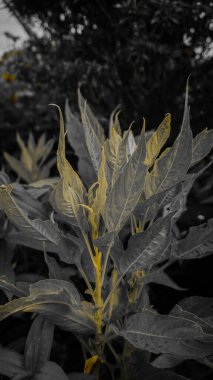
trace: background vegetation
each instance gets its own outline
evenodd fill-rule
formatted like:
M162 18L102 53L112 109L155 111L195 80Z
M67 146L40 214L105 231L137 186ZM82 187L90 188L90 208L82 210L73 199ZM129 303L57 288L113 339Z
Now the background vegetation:
M173 133L180 124L183 106L183 96L186 79L191 72L192 76L190 87L190 101L192 112L192 127L194 134L206 126L211 129L211 118L213 75L213 2L209 0L201 1L134 0L113 1L103 0L86 2L82 0L71 1L67 0L60 1L44 0L28 1L7 0L2 1L21 22L30 38L23 49L5 54L1 60L0 72L1 76L1 114L0 119L1 131L4 136L4 146L11 142L11 135L8 141L8 130L21 130L27 132L31 129L38 131L50 130L54 135L57 130L53 114L48 108L48 104L54 102L64 107L65 98L68 98L72 109L77 110L77 101L76 90L78 85L82 85L82 92L99 115L106 128L109 113L119 104L122 111L123 128L127 128L130 122L136 120L136 129L140 127L143 115L147 120L148 128L155 128L166 113L171 112L173 119ZM34 25L40 25L41 37L37 37Z
M0 62L0 162L6 164L2 154L3 150L13 154L17 150L16 135L17 130L26 142L30 130L37 137L46 132L49 139L58 135L58 121L54 110L48 107L48 103L57 103L63 108L67 98L73 111L77 113L77 89L80 84L83 94L97 114L102 125L107 129L109 114L119 104L122 111L120 116L122 129L127 129L130 123L135 120L134 130L136 134L141 127L143 115L146 119L148 129L156 128L167 112L172 113L172 136L177 135L182 118L186 78L191 72L190 89L191 123L194 136L205 127L212 128L213 80L213 1L171 0L125 0L121 1L97 0L88 1L80 0L71 1L67 0L56 1L50 0L2 0L3 6L7 6L23 25L29 36L28 42L20 50L13 50L4 54ZM212 272L212 255L200 260L173 264L168 271L169 276L185 289L184 296L196 295L212 297L213 293ZM188 230L189 226L206 222L212 215L212 194L213 184L211 166L195 184L188 200L188 211L182 215L179 225L182 230ZM47 268L43 262L43 255L27 248L16 247L14 251L2 238L0 244L1 252L12 252L10 256L1 258L2 273L7 263L12 260L16 276L22 280L25 273L34 274L36 279L47 276ZM81 353L74 336L56 329L52 354L52 358L67 371L82 370ZM21 351L31 323L29 316L22 318L18 317L3 322L0 329L1 344ZM158 285L151 285L153 303L160 312L168 312L174 303L183 297L184 293ZM188 361L178 367L178 372L196 380L210 379L213 371L196 362ZM38 37L37 31L38 24L42 35ZM1 302L5 301L4 295L0 292ZM55 156L56 144L51 156ZM72 364L70 360L70 351L72 352ZM71 349L75 344L75 352Z

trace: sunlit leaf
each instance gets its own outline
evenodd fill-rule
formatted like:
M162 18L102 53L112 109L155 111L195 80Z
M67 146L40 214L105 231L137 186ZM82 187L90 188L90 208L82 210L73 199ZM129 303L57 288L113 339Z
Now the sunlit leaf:
M167 114L162 122L157 129L151 136L146 144L146 148L147 150L145 162L149 168L152 166L156 158L160 152L162 148L166 142L170 134L171 126L171 115Z

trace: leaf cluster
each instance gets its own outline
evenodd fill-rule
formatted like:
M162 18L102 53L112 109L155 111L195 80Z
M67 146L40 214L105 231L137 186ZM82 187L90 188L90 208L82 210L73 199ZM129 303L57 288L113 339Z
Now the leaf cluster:
M151 135L146 133L145 120L138 136L133 135L131 128L122 132L117 111L112 112L109 123L109 133L106 138L102 127L79 90L78 100L81 117L81 123L66 104L66 132L62 113L58 105L60 128L57 156L59 178L25 186L10 183L9 177L1 173L0 206L4 220L2 234L5 241L43 251L45 261L48 268L49 277L32 282L11 280L5 275L0 276L0 286L9 300L0 306L0 321L21 311L37 315L28 336L23 357L2 347L2 363L0 360L0 372L14 379L30 376L40 379L50 375L53 379L66 379L67 375L55 364L49 361L53 325L73 333L80 342L85 359L84 375L69 375L73 378L139 379L143 375L144 380L155 379L185 379L179 375L168 370L187 359L197 360L211 368L213 334L212 299L193 296L182 300L167 314L160 314L151 304L149 289L151 283L163 284L175 289L181 289L166 273L166 268L177 260L200 259L212 253L212 218L207 224L191 228L187 236L182 237L176 223L186 206L187 196L195 180L202 171L197 169L197 163L203 159L213 146L213 134L206 129L193 138L190 126L187 83L183 120L177 138L172 146L164 148L171 131L171 115L167 114L160 125ZM65 134L79 158L77 174L66 157ZM14 377L12 360L18 368L19 377ZM76 285L76 274L82 280L83 288Z

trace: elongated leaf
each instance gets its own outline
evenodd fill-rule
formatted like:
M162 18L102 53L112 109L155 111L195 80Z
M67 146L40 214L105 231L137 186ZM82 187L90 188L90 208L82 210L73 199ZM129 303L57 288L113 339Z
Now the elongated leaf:
M29 296L15 299L4 305L0 306L0 321L15 313L20 311L27 312L36 312L45 316L49 321L65 330L81 334L89 333L93 332L95 326L93 322L85 313L82 306L79 294L74 285L62 280L42 280L30 286L30 292Z
M59 243L58 242L59 236L59 232L56 224L49 220L45 221L37 219L32 220L28 218L27 214L22 210L19 207L16 203L11 194L12 190L12 185L2 185L0 188L0 204L8 218L17 228L23 231L26 235L38 240L45 241L49 241L55 244Z
M160 151L166 142L170 134L171 126L171 115L167 114L162 122L157 129L152 135L148 141L146 145L147 148L146 159L145 161L148 167L151 167L153 164Z
M189 115L188 100L188 84L187 82L185 105L183 120L181 130L172 148L168 150L166 154L163 154L160 158L155 161L154 167L151 173L147 176L145 185L145 189L146 197L149 197L153 195L170 187L183 179L187 172L190 166L192 158L192 135L190 127Z
M118 116L119 116L120 111L119 110L119 106L117 106L112 112L110 116L109 123L109 136L111 139L112 129L113 131L113 127L114 129L121 137L121 129Z
M206 225L200 225L195 227L191 227L187 236L183 239L174 243L172 247L172 256L179 259L189 259L202 258L211 254L213 250L213 219L210 219Z
M130 238L127 249L122 256L120 262L120 267L121 273L133 272L139 269L149 268L149 267L158 262L165 259L165 253L170 243L171 237L170 235L172 218L175 214L170 214L163 218L159 218L148 230L134 235Z
M78 158L78 171L81 177L88 187L96 181L96 176L86 144L83 125L81 123L77 118L71 111L69 107L67 100L66 102L65 108L66 120L66 124L68 140Z
M24 378L27 374L26 370L24 369L24 365L23 356L20 354L9 349L0 346L0 374L10 377L10 378L18 374Z
M84 133L87 147L92 163L94 169L97 175L98 173L101 161L101 147L105 140L103 130L99 123L93 114L79 90L78 91L78 99L82 122L84 129Z
M36 376L36 380L67 380L69 379L61 367L56 363L51 361L46 361L48 362L45 362L40 370L40 371Z
M29 182L31 178L31 176L29 170L27 170L23 163L8 153L6 152L4 152L4 157L5 159L8 163L12 169L13 170L17 173L18 176L27 182Z
M113 169L111 186L113 187L116 181L122 172L123 169L127 162L127 149L129 137L131 133L131 130L129 130L125 135L119 144L118 147L115 158ZM133 154L133 151L130 152Z
M81 117L83 116L84 112L86 112L88 121L91 126L93 129L101 145L104 143L105 139L104 132L102 127L97 119L94 115L91 109L82 95L80 89L78 89L78 103L81 115Z
M60 124L60 130L58 147L57 154L57 165L61 178L63 178L73 190L79 194L79 197L82 197L82 204L83 202L83 196L84 188L80 178L76 172L74 170L68 161L67 162L65 151L65 134L63 116L60 107L53 105L56 106L59 112Z
M211 150L213 146L213 130L208 130L207 128L205 129L197 135L195 137L193 140L192 154L192 158L191 167L193 166L203 159Z
M132 131L130 129L127 137L127 155L131 157L134 152L137 146L135 139L135 138Z
M53 334L54 331L53 326L51 323L41 316L37 316L33 322L28 335L26 342L24 355L24 359L25 367L28 372L33 375L40 370L41 366L47 361L49 360L51 349L52 348Z
M32 156L25 145L24 142L19 134L17 132L17 141L21 150L21 160L25 167L29 172L33 172L34 168L33 162L33 158Z
M212 352L213 335L205 334L199 324L191 320L183 318L166 315L160 315L150 310L145 310L141 313L138 313L133 315L128 318L123 329L114 328L115 332L126 339L137 348L144 349L157 354L162 353L175 354L187 358L200 358L204 357Z
M123 226L133 211L138 201L143 189L145 176L147 171L144 161L146 152L145 151L145 140L144 129L143 131L137 148L133 154L115 183L107 198L103 215L106 226L109 232L115 230L119 231Z
M74 220L76 220L78 226L83 230L85 226L82 224L84 220L83 210L80 206L80 204L84 204L84 196L85 190L82 182L80 178L66 159L65 149L64 123L62 114L60 108L57 106L59 112L60 120L60 131L58 148L57 153L57 164L59 172L61 177L61 181L56 186L53 193L51 195L50 200L55 208L60 212L69 218L71 223Z

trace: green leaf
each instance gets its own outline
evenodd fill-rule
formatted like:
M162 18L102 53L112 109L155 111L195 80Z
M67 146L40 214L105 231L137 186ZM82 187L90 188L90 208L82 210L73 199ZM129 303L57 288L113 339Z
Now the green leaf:
M104 221L107 228L109 232L114 231L114 230L119 231L123 226L131 214L134 210L142 192L144 184L144 180L146 175L147 169L144 164L145 154L145 135L143 129L137 148L131 157L121 173L107 197L105 208L103 212Z
M212 353L212 349L213 335L205 334L200 325L192 320L169 315L161 315L149 310L145 310L141 313L134 314L127 319L123 329L114 328L116 334L122 336L137 348L144 349L156 354L163 353L178 355L187 358L201 358ZM205 345L205 340L207 341Z
M153 195L164 190L181 181L185 176L190 166L192 158L192 135L190 127L189 113L188 102L188 84L187 82L186 93L185 106L183 120L181 130L172 148L168 150L166 154L163 154L160 158L156 160L152 172L146 177L145 189L146 199Z
M172 213L163 218L159 218L152 226L143 232L133 235L129 240L127 249L122 256L120 262L120 269L121 273L133 272L139 269L149 268L153 265L165 259L165 253L170 243L171 237L171 224L174 213Z
M25 367L29 374L33 375L40 370L42 365L49 360L51 350L52 346L54 329L51 323L41 316L37 316L34 320L31 326L26 342L25 346L24 359Z
M66 102L65 108L66 120L66 124L68 140L78 158L78 171L81 177L89 188L89 186L96 181L96 176L87 147L84 132L84 128L80 121L75 116L71 111L67 101Z
M16 352L6 348L0 346L0 373L3 375L10 377L10 378L18 374L24 378L27 374L26 370L24 369L24 365L23 356L20 354Z
M206 157L211 150L213 146L213 130L208 130L206 127L203 131L196 135L194 139L193 138L192 157L191 167L195 165L205 157Z
M201 225L190 228L187 236L179 241L175 241L172 247L172 257L183 260L184 259L197 259L202 258L211 254L213 250L213 219L209 219L206 225Z
M29 296L13 300L0 307L0 321L20 311L27 312L36 312L45 316L52 323L57 325L65 330L81 334L87 334L93 332L95 326L93 321L84 312L78 291L73 284L62 280L42 280L35 283L30 286L30 292Z
M40 370L40 371L36 376L35 380L67 380L69 379L63 370L59 365L54 362L50 361L45 362Z
M2 185L0 188L0 205L3 209L8 218L17 228L21 230L29 237L43 241L49 241L57 245L59 237L59 231L56 224L49 220L43 221L44 220L35 219L33 220L29 219L25 211L22 210L17 204L11 194L12 190L12 185Z

